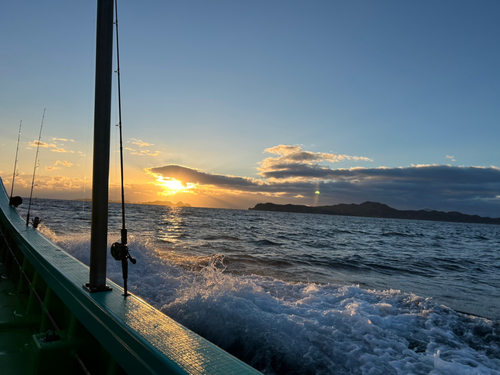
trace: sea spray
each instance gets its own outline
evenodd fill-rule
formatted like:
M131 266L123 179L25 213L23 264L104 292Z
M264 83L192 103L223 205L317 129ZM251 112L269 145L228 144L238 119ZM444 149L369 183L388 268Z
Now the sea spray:
M472 269L486 271L495 266L498 256L490 241L498 237L488 227L479 226L460 242L457 238L449 239L446 230L462 228L458 225L423 236L422 223L416 223L418 236L383 236L380 228L378 238L374 230L355 228L359 219L350 223L350 230L336 233L328 246L324 236L316 248L314 238L303 255L299 253L289 238L300 241L300 227L278 239L267 234L268 240L276 244L271 246L262 242L267 226L263 215L257 222L262 221L262 228L252 229L251 235L245 232L217 231L213 226L209 234L198 227L199 234L190 230L192 223L177 224L175 243L164 244L158 239L165 234L161 228L143 224L143 231L131 237L129 247L138 264L130 268L129 285L131 291L183 324L267 374L500 374L499 322L457 312L431 299L389 288L372 288L351 283L323 283L284 279L235 267L242 266L238 259L244 259L246 264L267 265L266 272L277 264L313 275L321 263L332 264L330 271L349 270L341 267L347 263L361 276L366 269L381 278L386 272L394 282L401 282L400 274L415 284L427 276L437 287L440 276L447 277L449 287L459 282L458 275ZM66 231L51 226L47 232L43 225L40 230L72 255L88 264L89 255L89 235L84 230ZM108 257L108 276L118 284L122 284L120 263ZM421 263L417 273L400 272L413 265L415 251L408 248L408 239L412 239L411 246L420 247ZM485 251L491 253L487 263L476 254L486 244ZM357 242L364 231L369 238L364 245ZM439 252L432 252L432 241L440 241ZM196 218L196 209L190 209L190 215L180 217ZM109 234L109 245L114 242L116 233ZM385 223L386 231L399 232ZM204 216L213 211L200 210ZM455 253L446 250L455 245ZM470 252L464 243L474 247ZM235 249L222 254L225 248ZM496 280L486 280L493 285Z

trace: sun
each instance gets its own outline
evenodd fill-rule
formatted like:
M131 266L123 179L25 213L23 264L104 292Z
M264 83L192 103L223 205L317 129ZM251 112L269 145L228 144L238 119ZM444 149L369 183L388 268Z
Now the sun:
M163 187L167 189L161 194L164 195L174 195L179 192L188 192L188 190L193 188L195 184L188 183L184 184L180 181L173 178L165 177L161 176L157 178L158 185Z
M163 185L167 188L174 191L177 191L185 189L185 186L182 185L182 182L174 179L169 180L163 181Z

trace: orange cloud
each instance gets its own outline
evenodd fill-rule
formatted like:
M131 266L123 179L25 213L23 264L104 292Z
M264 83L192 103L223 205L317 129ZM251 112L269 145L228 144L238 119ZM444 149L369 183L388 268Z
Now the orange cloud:
M66 161L61 161L59 160L55 162L53 166L47 166L44 168L48 171L50 171L60 169L62 168L56 166L61 165L66 167L70 167L74 164Z
M154 144L147 143L141 140L135 139L136 138L131 138L132 142L131 143L139 146L140 147L144 147L151 146Z
M146 156L157 156L161 153L160 151L156 151L152 152L149 150L143 150L137 151L133 150L131 153L131 155Z
M65 153L74 153L74 151L69 151L59 147L55 144L50 144L36 140L32 142L29 142L29 146L36 147L48 148L51 149L52 152Z
M55 161L57 162L53 165L62 165L68 167L70 167L74 164L66 161Z

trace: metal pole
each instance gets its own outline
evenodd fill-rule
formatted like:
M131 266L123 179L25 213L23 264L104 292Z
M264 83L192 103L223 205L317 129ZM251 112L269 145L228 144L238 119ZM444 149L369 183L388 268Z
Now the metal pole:
M98 0L97 11L96 58L96 66L94 134L93 174L92 197L90 266L90 282L84 286L91 292L111 290L106 284L107 239L108 209L108 191L110 147L112 63L113 45L113 0Z

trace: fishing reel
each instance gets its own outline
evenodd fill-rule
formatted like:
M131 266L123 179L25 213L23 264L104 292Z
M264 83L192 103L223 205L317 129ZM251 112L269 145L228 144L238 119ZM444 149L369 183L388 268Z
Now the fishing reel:
M111 249L111 254L115 260L120 261L130 259L130 260L132 264L136 264L136 259L130 256L127 246L121 243L117 242L116 242L112 244Z
M121 235L122 242L117 242L113 243L110 250L111 254L116 261L121 261L122 265L122 272L124 283L124 296L127 297L128 295L127 289L128 269L128 260L130 260L132 264L136 264L136 259L130 256L128 248L126 244L127 242L127 230L122 228Z
M43 220L38 217L36 217L32 219L31 223L33 228L35 228L35 229L40 225L42 221Z

